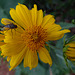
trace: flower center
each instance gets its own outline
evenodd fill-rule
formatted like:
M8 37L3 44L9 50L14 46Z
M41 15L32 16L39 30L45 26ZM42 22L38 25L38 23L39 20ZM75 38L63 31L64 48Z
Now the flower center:
M34 41L37 41L39 37L37 36L39 35L33 35L32 37Z
M38 50L41 46L42 48L47 40L46 37L47 39L47 34L46 29L45 29L40 26L33 26L31 27L30 27L26 29L25 30L22 35L23 40L28 48L32 50Z

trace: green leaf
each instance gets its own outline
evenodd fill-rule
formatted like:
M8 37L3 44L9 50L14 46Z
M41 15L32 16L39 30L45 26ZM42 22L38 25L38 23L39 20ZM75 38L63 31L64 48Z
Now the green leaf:
M45 46L45 47L50 53L50 47L49 46Z
M45 16L46 12L45 10L43 13L43 16Z
M71 23L61 22L57 23L63 28L61 29L68 29L72 27L75 27L75 25Z
M75 73L75 62L73 61L68 61L68 66L70 70L74 73Z
M6 18L7 18L7 14L6 16L4 9L0 7L0 20L5 17ZM0 24L1 26L1 21Z
M67 67L64 60L63 55L60 55L58 54L52 49L50 52L52 59L53 63L61 70L65 72L67 68Z
M49 69L50 68L47 69L46 67L46 69L38 63L38 66L37 67L32 69L33 70L29 70L29 68L28 67L24 68L23 66L23 62L22 64L20 64L19 68L20 69L16 68L17 69L16 71L20 70L18 71L20 71L20 75L49 75L50 74ZM17 73L16 75L18 75ZM47 65L48 65L48 64L47 63Z
M19 3L23 3L25 1L23 0L5 0L7 1L3 0L0 0L0 6L6 10L10 10L8 9L13 8Z
M68 44L67 46L63 48L63 52L66 52L70 46Z
M72 36L65 41L65 44L67 44L71 42L75 42L74 39L75 39L75 35Z
M21 75L21 70L18 66L14 69L16 69L15 74L16 75Z
M7 17L5 13L5 10L4 9L0 7L0 19L4 17Z
M74 20L73 18L72 23L75 24L75 19Z
M0 7L4 10L0 10L1 11L5 10L4 11L5 13L9 18L9 12L10 8L15 8L18 3L23 3L25 1L23 0L5 0L7 1L3 0L0 0ZM2 15L1 13L0 15ZM3 17L5 17L4 15Z
M75 61L71 61L73 64L75 67Z
M49 45L50 48L50 54L53 62L60 70L63 70L65 72L67 67L63 57L63 43L61 42L63 39L58 40L58 43L56 44L57 46L53 47L47 42L48 45ZM60 49L59 49L60 46ZM58 44L58 45L57 45Z

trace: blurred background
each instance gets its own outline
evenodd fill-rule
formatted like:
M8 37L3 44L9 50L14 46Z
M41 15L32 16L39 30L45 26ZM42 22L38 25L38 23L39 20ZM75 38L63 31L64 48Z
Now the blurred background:
M73 24L74 19L73 21L74 18L75 20L75 0L0 0L0 21L3 18L7 18L11 19L9 12L10 8L15 8L18 3L20 3L24 4L30 9L32 8L34 4L37 4L38 10L41 9L42 9L45 14L48 15L46 14L51 14L55 16L56 22L58 24L60 24L63 29L67 29L66 28L71 30L71 33L67 34L66 33L67 37L66 39L67 39L75 34L75 24ZM22 63L17 67L13 70L9 72L8 68L9 64L10 63L7 63L6 59L3 59L1 55L0 58L0 75L75 75L75 62L70 62L69 60L70 67L67 67L63 57L63 51L62 53L63 45L63 38L61 39L53 42L49 42L53 45L57 47L60 47L61 49L62 50L55 49L57 48L52 49L51 47L50 52L53 62L53 66L50 68L48 64L44 64L44 63L40 61L40 60L39 58L39 63L37 67L31 70L28 69L30 68L25 68L23 67L23 63ZM2 25L1 22L0 25ZM47 48L49 48L48 46Z

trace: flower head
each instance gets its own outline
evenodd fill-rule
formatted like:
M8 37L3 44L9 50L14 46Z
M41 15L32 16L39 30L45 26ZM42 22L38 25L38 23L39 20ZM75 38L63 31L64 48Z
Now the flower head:
M65 46L69 46L66 52L65 53L68 59L72 61L75 61L75 42L72 42L68 44Z
M1 34L0 35L0 46L4 45L5 43L1 40L4 40L5 36ZM1 51L1 47L0 49Z
M34 9L33 7L30 11L25 5L21 4L18 4L16 7L16 9L11 8L10 13L11 16L14 21L7 19L4 18L0 21L5 25L12 23L18 26L17 27L15 30L13 28L11 33L11 30L8 30L8 31L4 33L6 35L4 41L6 44L2 46L1 47L2 51L2 55L7 56L7 60L9 61L10 59L10 70L14 68L20 64L23 59L24 59L24 67L30 67L30 69L34 68L36 67L38 63L38 60L37 51L42 62L47 63L51 66L52 65L52 61L49 53L44 46L46 41L51 40L57 40L63 37L65 35L63 34L71 31L67 30L61 30L61 29L60 25L58 25L54 23L55 21L54 16L50 15L48 15L44 17L43 16L43 11L41 10L37 10L37 7L34 3Z

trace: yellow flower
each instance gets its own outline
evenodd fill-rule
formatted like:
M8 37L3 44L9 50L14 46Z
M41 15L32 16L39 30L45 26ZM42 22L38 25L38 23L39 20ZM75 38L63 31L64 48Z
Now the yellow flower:
M5 43L1 41L4 40L5 36L1 34L0 35L0 46L4 45ZM0 49L1 51L1 47Z
M38 64L38 60L37 51L42 62L47 63L51 66L52 65L52 61L50 55L44 46L46 41L51 40L57 40L63 37L65 35L63 34L71 31L67 30L61 30L61 29L60 25L58 25L54 23L55 21L54 17L52 15L48 15L44 17L43 16L43 11L41 10L37 10L37 5L34 4L34 9L33 7L30 11L25 5L21 4L18 4L16 7L16 9L11 8L10 13L11 16L14 21L7 19L4 18L1 20L2 24L6 25L12 23L18 26L15 31L14 28L11 33L11 29L4 33L6 34L4 42L6 43L5 45L1 46L2 51L2 55L7 56L7 60L9 61L10 59L10 70L11 70L20 64L23 59L24 59L24 67L30 67L30 69L35 68Z
M75 42L72 42L68 44L65 46L69 46L66 52L65 53L68 59L72 61L75 61Z

